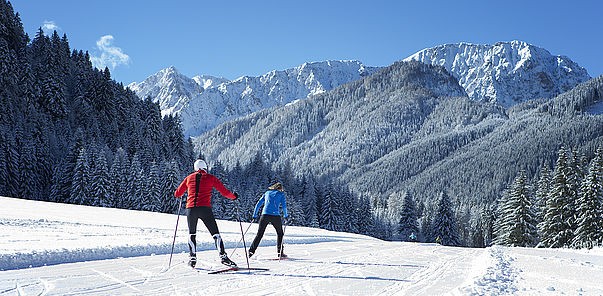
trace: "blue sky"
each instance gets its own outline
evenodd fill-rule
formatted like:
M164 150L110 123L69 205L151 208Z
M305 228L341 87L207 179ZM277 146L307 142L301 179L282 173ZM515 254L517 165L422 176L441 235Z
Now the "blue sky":
M26 33L33 37L39 27L57 30L61 36L66 33L72 49L87 50L94 58L95 65L108 65L114 79L125 84L135 81L140 81L166 67L173 66L189 77L204 74L233 79L246 75L258 76L270 71L287 69L311 61L338 60L358 60L369 66L387 66L422 49L442 44L464 42L491 44L500 41L521 40L546 49L555 55L565 55L584 67L593 78L603 74L602 42L603 20L600 15L603 10L603 1L594 0L554 1L527 0L492 1L434 0L430 1L376 0L309 0L299 1L277 0L230 1L178 0L167 1L137 0L74 1L68 0L39 1L12 0L12 6L20 14Z

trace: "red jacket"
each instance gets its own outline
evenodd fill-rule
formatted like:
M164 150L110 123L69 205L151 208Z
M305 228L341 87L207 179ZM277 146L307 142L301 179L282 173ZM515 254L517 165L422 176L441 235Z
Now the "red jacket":
M228 190L218 178L202 170L192 173L186 177L173 194L178 198L182 197L186 190L188 192L188 196L186 206L186 208L200 207L202 206L211 207L211 193L213 188L217 189L224 197L234 200L235 196L232 192ZM197 187L197 180L199 180L199 183Z

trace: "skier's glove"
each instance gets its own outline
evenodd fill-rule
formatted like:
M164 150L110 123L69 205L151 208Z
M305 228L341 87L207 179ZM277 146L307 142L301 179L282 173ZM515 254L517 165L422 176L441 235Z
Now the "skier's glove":
M257 217L252 217L250 222L253 223L257 220Z
M232 200L236 200L240 197L239 196L237 192L234 192L234 197L236 197Z
M288 225L289 224L289 220L288 217L283 217L283 221L284 225Z

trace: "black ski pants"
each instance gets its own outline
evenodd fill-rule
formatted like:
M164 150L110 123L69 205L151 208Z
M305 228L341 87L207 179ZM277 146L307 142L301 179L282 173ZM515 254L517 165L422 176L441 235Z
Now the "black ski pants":
M211 207L194 207L192 208L187 208L186 211L189 233L190 236L189 241L189 246L190 256L196 256L196 236L198 220L201 219L204 224L214 239L216 246L221 256L225 253L224 245L220 236L218 227Z
M254 253L259 245L262 238L265 232L266 228L269 223L272 224L276 231L277 235L277 251L279 255L282 253L282 242L284 234L281 217L282 216L270 215L265 214L260 216L259 222L259 226L258 231L250 247L249 252Z

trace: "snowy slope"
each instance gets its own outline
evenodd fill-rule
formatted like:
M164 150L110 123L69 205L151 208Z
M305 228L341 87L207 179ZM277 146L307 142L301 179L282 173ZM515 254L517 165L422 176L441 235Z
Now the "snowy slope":
M218 295L233 294L256 295L565 295L602 295L603 291L600 281L603 276L603 250L562 250L495 247L483 249L445 247L433 244L388 242L353 234L332 232L318 229L295 227L286 227L285 249L292 259L282 261L270 260L276 253L274 229L268 229L255 258L249 261L252 267L270 268L270 271L238 272L210 276L206 271L221 267L209 235L200 235L199 270L193 271L185 265L187 234L184 217L180 218L172 267L167 268L177 215L173 215L49 203L0 197L0 295ZM241 233L237 222L217 221L231 258L241 266L246 266L241 245L236 246ZM247 245L258 228L254 223L246 236Z
M565 56L553 56L547 50L519 41L510 42L499 42L493 45L472 44L466 43L448 44L422 50L412 55L404 60L415 60L430 64L443 66L455 76L471 98L477 100L495 102L505 107L509 107L526 100L540 98L551 98L572 88L590 78L586 70Z
M243 76L233 81L229 81L209 76L197 76L191 79L179 73L172 67L163 70L139 83L133 83L128 86L142 98L150 97L154 101L158 101L162 110L162 114L180 114L185 135L190 136L196 136L212 128L221 123L264 109L276 106L281 106L298 99L330 90L340 85L356 80L373 73L380 68L374 67L367 67L357 61L324 61L307 63L294 68L279 71L275 70L258 77Z

